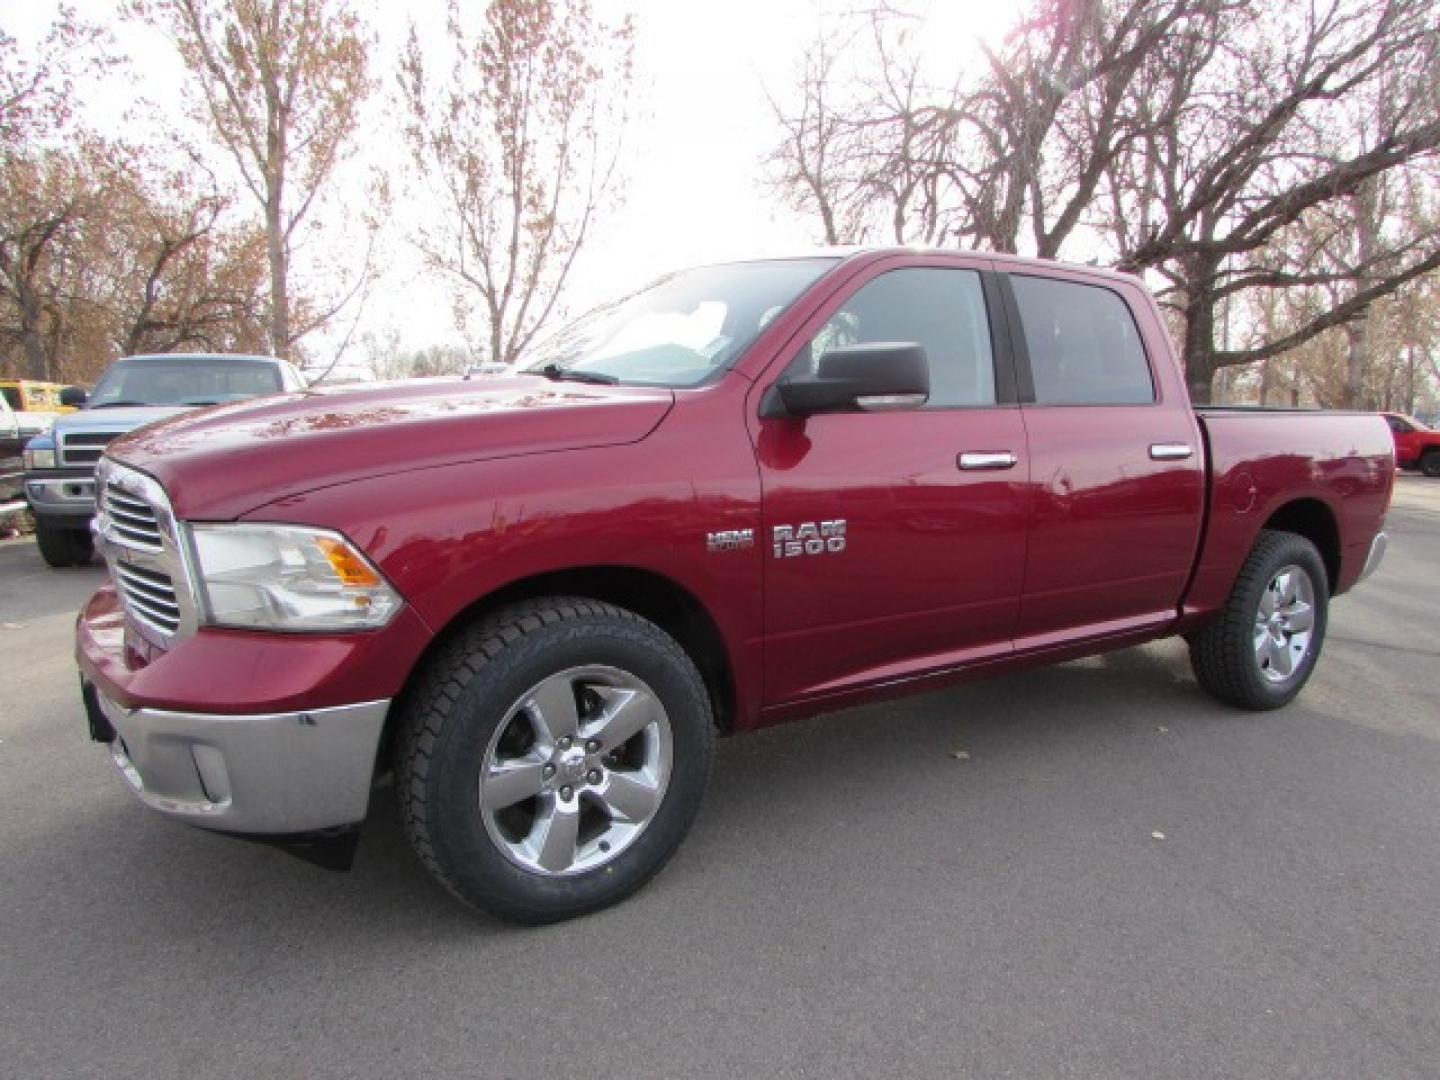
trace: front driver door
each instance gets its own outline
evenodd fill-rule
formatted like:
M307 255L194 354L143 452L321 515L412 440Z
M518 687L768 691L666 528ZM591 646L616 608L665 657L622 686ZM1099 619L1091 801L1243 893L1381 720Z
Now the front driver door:
M1017 615L1024 560L1028 463L1024 429L1007 368L996 364L997 350L1009 363L999 305L987 305L987 265L983 260L910 257L880 263L807 324L785 370L804 372L831 346L867 342L919 342L928 350L932 397L924 409L773 419L751 419L761 474L765 591L766 702L777 704L957 666L974 657L1008 651ZM781 372L779 361L755 389L752 405Z

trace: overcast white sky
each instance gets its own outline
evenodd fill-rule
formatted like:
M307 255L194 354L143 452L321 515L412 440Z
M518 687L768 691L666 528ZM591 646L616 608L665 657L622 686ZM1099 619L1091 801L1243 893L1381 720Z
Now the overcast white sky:
M764 187L761 158L776 138L764 88L782 93L790 86L800 56L824 12L850 5L843 0L593 0L602 20L633 12L637 23L637 66L640 83L639 115L627 136L625 205L601 226L572 276L564 301L574 313L669 269L709 261L809 247L816 239L813 225L781 210ZM130 56L141 75L139 89L110 87L89 97L88 113L108 130L143 142L182 122L183 77L168 41L156 33L118 20L114 0L71 0L83 19L111 27L120 51ZM407 203L399 187L386 272L365 307L360 329L399 328L406 348L456 341L446 283L420 274L404 240L405 222L422 209ZM999 35L1012 15L1015 0L930 0L925 37L940 55L969 53L977 35ZM443 32L442 0L365 4L355 5L372 20L380 37L374 63L387 94L393 84L393 65L409 19L415 18L422 34ZM0 0L0 23L24 41L36 39L56 13L56 0ZM398 139L379 122L369 131L366 155L384 159ZM325 355L337 336L334 331L307 343L315 354ZM127 118L124 108L138 93L153 102Z

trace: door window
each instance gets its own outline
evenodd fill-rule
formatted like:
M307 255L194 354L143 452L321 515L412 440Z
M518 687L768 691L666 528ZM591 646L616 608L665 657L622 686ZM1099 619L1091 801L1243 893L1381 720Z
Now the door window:
M993 351L979 272L972 270L916 267L890 271L869 282L852 295L800 351L788 367L787 374L814 374L826 349L853 344L892 342L918 343L926 348L930 371L930 393L926 408L947 408L995 405L996 399Z
M1139 334L1129 307L1115 292L1103 287L1017 274L1010 277L1025 336L1037 405L1124 405L1152 403L1155 399L1154 384Z

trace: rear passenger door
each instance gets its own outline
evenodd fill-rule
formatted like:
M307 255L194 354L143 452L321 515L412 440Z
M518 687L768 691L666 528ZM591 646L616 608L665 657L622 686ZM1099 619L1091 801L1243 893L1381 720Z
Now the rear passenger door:
M1198 427L1177 372L1157 367L1168 359L1160 328L1137 285L1057 271L1053 274L1008 273L1004 284L1016 349L1017 369L1031 461L1031 521L1016 648L1040 647L1080 635L1120 633L1172 619L1193 565L1198 544L1204 494L1203 459Z

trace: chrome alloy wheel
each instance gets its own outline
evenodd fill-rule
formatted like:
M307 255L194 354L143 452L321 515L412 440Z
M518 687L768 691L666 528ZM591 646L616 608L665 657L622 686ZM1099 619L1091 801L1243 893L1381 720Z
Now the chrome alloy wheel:
M1290 679L1303 662L1310 648L1315 617L1315 598L1313 582L1306 570L1294 565L1286 565L1275 574L1263 593L1255 616L1253 641L1256 661L1262 675L1272 683L1282 683Z
M521 696L494 732L481 763L478 806L488 835L509 860L528 871L547 876L570 875L592 870L613 860L640 836L660 807L671 771L672 733L669 718L658 696L641 680L626 671L604 666L571 668L548 677Z

